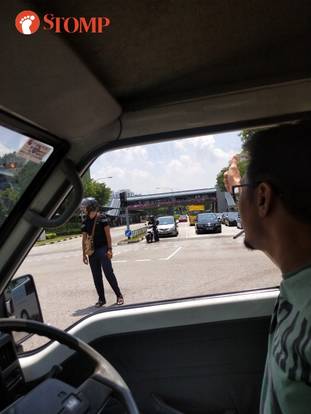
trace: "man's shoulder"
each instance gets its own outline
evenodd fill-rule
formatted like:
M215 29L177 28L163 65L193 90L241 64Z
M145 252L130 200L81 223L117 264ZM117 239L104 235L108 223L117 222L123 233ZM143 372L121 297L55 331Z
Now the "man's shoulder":
M101 224L108 225L109 223L109 221L106 215L101 213L99 214L98 214L97 218L97 222Z
M293 308L302 313L311 325L311 267L307 267L291 275L281 283L280 289L281 297L282 297L293 306Z

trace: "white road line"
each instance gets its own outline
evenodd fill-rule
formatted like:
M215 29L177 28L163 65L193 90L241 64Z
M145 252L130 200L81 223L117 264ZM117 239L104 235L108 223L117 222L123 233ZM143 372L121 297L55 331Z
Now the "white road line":
M148 262L152 260L150 259L137 259L134 261L139 262Z
M126 260L112 260L112 263L125 263L129 261Z
M169 260L179 252L182 248L182 246L180 247L178 247L171 255L166 258L161 258L158 260L163 260L167 261Z

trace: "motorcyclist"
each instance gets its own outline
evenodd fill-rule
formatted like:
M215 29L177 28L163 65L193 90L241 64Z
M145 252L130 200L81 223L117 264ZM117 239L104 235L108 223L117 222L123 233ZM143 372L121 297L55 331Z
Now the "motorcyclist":
M159 235L158 231L157 226L159 223L153 215L152 214L149 218L148 225L152 227L153 232L154 236L154 241L157 242L159 241Z

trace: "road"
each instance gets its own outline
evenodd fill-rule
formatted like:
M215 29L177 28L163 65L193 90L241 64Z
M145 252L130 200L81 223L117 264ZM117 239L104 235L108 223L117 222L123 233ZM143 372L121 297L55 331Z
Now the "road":
M114 247L113 267L123 294L127 304L212 294L276 286L280 284L280 271L260 252L250 252L243 246L243 236L234 240L232 236L239 231L236 227L223 227L223 234L210 234L196 235L194 229L186 223L179 223L179 237L160 239L159 243L148 244L143 241L133 244L117 246L116 243L122 236L124 229L112 228L112 236ZM64 329L81 318L95 311L93 305L97 300L89 267L82 263L81 248L81 238L50 245L34 247L19 270L18 275L29 273L34 276L45 321ZM115 296L105 280L107 306L114 306Z

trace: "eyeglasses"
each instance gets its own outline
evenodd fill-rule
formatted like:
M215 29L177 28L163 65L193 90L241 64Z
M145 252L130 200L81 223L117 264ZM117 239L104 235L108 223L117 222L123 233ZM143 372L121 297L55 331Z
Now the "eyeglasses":
M237 203L241 194L243 186L244 187L248 187L252 185L250 184L239 184L241 185L236 185L232 186L232 192L231 192L234 202Z
M257 186L262 182L266 182L270 184L276 194L282 199L284 198L284 193L278 188L280 187L276 185L269 179L264 178L259 180L252 184L253 183L248 183L232 186L232 190L231 192L234 202L237 203L242 192L242 188L245 187L251 187L255 188Z

